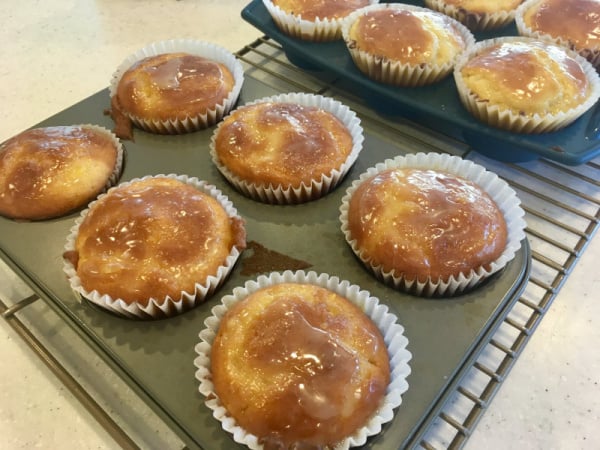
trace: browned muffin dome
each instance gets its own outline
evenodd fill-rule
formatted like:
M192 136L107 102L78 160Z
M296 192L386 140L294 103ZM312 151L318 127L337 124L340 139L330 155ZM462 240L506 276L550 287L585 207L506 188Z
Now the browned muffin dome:
M145 58L135 63L122 75L116 90L116 101L120 109L130 117L150 121L165 121L201 115L221 104L226 100L234 86L234 76L224 64L199 56L178 52L161 54Z
M128 303L135 302L145 306L153 298L162 302L167 296L174 300L180 299L182 292L194 293L196 283L204 284L209 276L215 276L234 246L241 250L245 247L245 231L241 219L229 216L219 201L193 186L172 178L164 177L151 177L115 187L91 206L78 229L74 251L66 255L73 262L82 286L87 290L109 295L114 300L121 299Z
M353 138L347 127L333 114L321 108L292 103L263 102L241 107L237 109L224 119L216 133L214 144L216 163L244 182L260 186L269 187L298 188L303 184L307 186L340 168L347 160L353 149Z
M587 59L598 69L600 65L600 0L529 0L519 10L516 18L519 33L528 36L550 38L575 50Z
M457 176L436 170L408 169L386 169L361 183L350 198L347 216L349 232L363 258L386 273L391 272L408 280L416 279L422 282L428 279L447 281L449 277L468 273L496 260L504 251L507 240L507 227L502 212L486 192L472 182Z
M211 372L215 390L222 404L242 428L255 435L269 448L323 448L327 445L332 446L363 426L380 405L390 380L390 365L386 345L377 326L352 302L330 290L310 284L283 283L265 287L253 293L230 308L222 320L211 350Z
M61 216L85 205L111 184L111 177L117 178L121 162L120 144L110 132L99 127L79 125L77 126L55 126L28 130L6 141L0 148L0 214L15 219L39 220Z

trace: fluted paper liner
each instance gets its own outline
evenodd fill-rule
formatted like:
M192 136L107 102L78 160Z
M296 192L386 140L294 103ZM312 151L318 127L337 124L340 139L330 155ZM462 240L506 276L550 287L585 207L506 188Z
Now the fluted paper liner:
M270 0L263 0L263 4L268 11L276 25L282 32L292 37L303 40L315 42L325 42L337 40L341 38L341 24L345 18L318 18L314 21L304 19L299 15L286 12L276 5ZM380 0L369 0L371 4L376 4Z
M443 13L459 21L473 31L485 31L496 30L510 24L514 19L516 9L493 12L474 12L466 10L464 7L448 4L443 0L425 0L425 5L429 8Z
M158 120L145 120L123 111L132 121L135 126L152 133L163 134L179 134L196 131L212 126L224 117L235 104L239 96L244 80L244 71L242 65L231 52L213 43L209 42L190 39L175 39L171 40L160 41L149 44L130 55L121 63L112 76L109 91L111 99L116 94L118 85L124 73L135 63L147 57L168 53L183 52L202 57L224 64L234 77L234 85L227 98L213 109L208 110L203 114L182 118L174 117L166 121Z
M525 227L524 212L520 205L520 200L513 189L494 173L487 170L482 166L456 156L436 153L416 153L385 160L363 173L347 190L340 207L340 216L341 228L346 240L358 258L383 282L400 290L427 297L451 296L471 288L503 268L514 258L516 253L521 247L521 243L525 237ZM406 277L393 271L385 273L381 266L375 265L367 254L359 248L348 227L348 212L350 199L360 184L383 171L394 168L405 169L410 168L438 170L458 176L471 181L484 190L494 201L501 211L506 222L508 234L506 247L500 257L486 267L480 267L472 270L468 273L462 273L450 277L446 280L429 278L423 281Z
M220 129L224 122L219 123L212 136L210 147L210 154L215 165L225 178L241 192L245 195L256 200L272 204L295 204L314 200L323 196L335 188L354 164L361 150L364 139L363 130L360 124L360 120L352 110L340 102L331 98L318 95L303 93L287 93L259 99L240 107L261 103L290 103L319 108L332 114L342 122L351 134L353 145L352 149L346 160L340 167L334 168L328 173L324 173L318 178L311 180L310 184L303 183L299 186L293 186L258 184L248 182L234 174L221 163L215 149L215 141Z
M481 121L491 126L519 133L537 134L560 130L569 125L593 106L600 96L600 77L591 63L576 52L563 47L559 47L580 64L590 83L590 91L586 100L576 107L569 110L546 114L523 115L484 100L480 100L476 94L470 91L463 78L461 71L470 59L480 54L483 50L496 45L508 42L537 43L541 42L550 46L559 46L550 42L528 37L516 36L489 39L478 42L460 56L454 69L454 77L456 86L461 102L472 115Z
M224 430L232 434L235 441L246 445L253 450L260 450L264 447L258 443L258 437L243 430L229 414L216 395L211 378L210 361L211 346L217 333L222 318L230 307L260 289L274 284L291 283L313 284L333 291L349 300L361 308L379 328L386 344L390 360L391 379L382 403L366 425L338 444L335 450L345 450L351 447L364 445L368 437L380 433L383 424L393 420L394 410L402 403L402 396L408 389L407 377L411 371L409 364L412 354L407 350L408 340L404 335L404 329L397 321L397 317L388 311L388 307L380 303L378 299L358 286L330 275L299 271L286 271L282 273L272 273L268 276L264 275L249 281L242 287L235 288L232 294L223 297L220 304L212 308L212 315L204 321L206 328L199 333L200 341L195 348L197 355L194 362L200 392L206 399L205 403L212 411L213 416L220 422Z
M417 12L426 12L434 14L442 14L431 10L417 6L398 3L387 3L374 5L362 8L349 15L342 24L342 35L347 48L357 68L371 79L382 83L399 86L408 87L422 86L438 82L448 76L452 71L457 58L462 52L458 52L457 56L444 64L427 63L423 64L410 64L367 52L359 48L355 40L351 39L349 34L352 26L361 16L371 11L383 9L402 10ZM475 38L467 27L452 18L447 18L452 22L462 38L465 45L463 51L475 43Z
M191 309L213 293L224 281L233 268L240 254L240 250L233 246L230 253L215 274L211 275L205 280L198 280L192 292L182 291L180 298L173 298L169 297L158 299L152 297L146 306L137 302L127 302L120 298L115 299L108 295L96 290L89 291L84 288L78 275L76 269L70 261L64 259L63 270L66 274L72 290L81 298L82 297L103 308L126 317L142 319L153 319L170 317ZM114 187L94 201L82 212L71 229L64 248L65 252L75 250L75 243L80 225L99 199L107 195L113 190L141 180L163 177L176 179L194 187L218 200L230 217L239 217L237 211L229 199L225 196L214 186L196 178L183 175L165 174L133 179Z
M576 52L590 62L594 66L596 70L600 72L600 48L587 48L581 47L572 42L567 36L553 36L540 30L534 30L526 24L523 18L525 13L531 8L542 2L544 0L527 0L517 8L515 16L515 22L519 35L530 37L542 40L546 40L570 49Z

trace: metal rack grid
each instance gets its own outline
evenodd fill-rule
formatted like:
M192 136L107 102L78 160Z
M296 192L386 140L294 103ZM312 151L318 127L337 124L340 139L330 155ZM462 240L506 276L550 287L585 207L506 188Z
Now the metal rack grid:
M576 167L567 166L545 159L519 163L500 162L481 156L463 143L423 128L402 118L392 119L380 116L365 105L363 100L351 91L344 89L343 82L322 73L312 73L298 68L289 62L279 44L265 36L242 48L236 55L245 65L248 72L272 85L279 85L305 92L335 96L355 110L362 120L368 122L370 129L380 128L382 134L402 142L408 151L440 151L461 155L495 172L512 186L521 198L528 226L526 230L532 251L532 265L530 278L523 293L496 332L485 345L477 360L459 382L455 390L439 400L434 419L424 423L414 435L410 445L414 448L436 449L441 448L461 449L542 319L576 263L599 226L600 210L600 158Z
M430 449L447 448L460 448L466 441L525 346L599 226L600 212L600 158L581 166L569 167L547 160L539 160L516 164L494 161L479 155L463 143L421 127L404 119L382 117L366 106L360 97L345 89L342 81L301 70L289 62L280 46L265 36L249 44L236 53L249 75L272 87L335 96L354 109L364 122L368 122L370 130L381 133L382 138L400 142L407 151L440 151L460 155L485 166L505 179L517 192L522 200L528 225L526 230L532 251L531 275L524 292L501 325L489 340L473 365L459 381L455 390L441 397L435 408L435 417L427 422L414 434L410 447ZM0 301L0 314L30 346L123 448L138 448L126 434L102 409L16 316L18 312L39 298L35 295L10 306Z

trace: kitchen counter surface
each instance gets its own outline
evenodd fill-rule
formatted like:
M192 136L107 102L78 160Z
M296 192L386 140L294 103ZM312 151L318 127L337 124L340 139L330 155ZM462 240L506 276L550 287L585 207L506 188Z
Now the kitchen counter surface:
M114 70L127 55L150 42L173 38L193 38L212 41L234 52L261 35L242 20L239 13L248 1L232 0L130 1L120 0L57 0L49 1L0 2L0 16L4 18L0 33L0 117L0 142L106 87ZM469 449L587 449L600 448L600 354L597 350L600 337L600 273L595 266L600 255L600 237L596 236L578 263L465 446ZM118 448L114 441L49 371L4 321L0 319L0 449L53 448L103 449ZM76 377L143 448L182 448L180 441L131 394L126 394L121 381L62 323L40 301L22 312L22 317L49 347L54 348ZM0 263L0 298L17 300L31 292L10 270Z

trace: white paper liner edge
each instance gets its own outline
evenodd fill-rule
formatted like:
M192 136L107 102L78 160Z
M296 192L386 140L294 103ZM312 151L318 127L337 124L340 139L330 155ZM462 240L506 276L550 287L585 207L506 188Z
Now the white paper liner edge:
M263 446L259 444L256 436L248 433L238 426L234 419L230 417L216 395L210 373L210 349L219 327L220 321L230 307L242 299L262 288L273 284L291 283L314 284L331 290L355 303L370 317L380 330L384 338L390 358L391 380L382 404L366 425L335 447L336 450L346 450L351 447L363 445L368 437L379 433L383 424L393 419L394 411L402 402L402 395L408 390L407 376L412 372L409 363L413 355L407 350L408 340L404 335L404 329L397 321L397 316L389 312L387 305L379 303L379 299L359 287L337 277L314 272L295 271L284 271L286 272L260 276L255 280L247 281L244 286L235 288L232 293L223 297L220 304L212 308L212 315L205 320L205 328L199 333L200 341L195 348L197 356L194 360L197 379L200 383L199 392L207 398L205 403L213 412L213 416L222 423L222 428L232 434L235 441L246 445L253 450L262 450Z
M463 8L448 4L443 0L425 0L425 6L443 13L459 21L475 31L494 30L508 25L515 18L515 10L502 11L481 13L468 11Z

